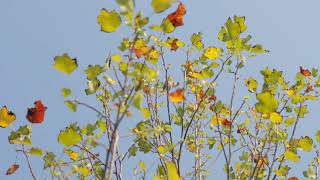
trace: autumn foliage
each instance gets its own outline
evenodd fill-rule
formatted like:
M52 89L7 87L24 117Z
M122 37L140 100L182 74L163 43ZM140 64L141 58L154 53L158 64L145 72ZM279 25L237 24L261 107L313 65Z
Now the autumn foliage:
M319 179L320 156L319 152L320 130L300 137L296 135L297 128L304 125L300 123L309 113L309 103L319 99L320 77L316 68L298 67L293 81L287 80L283 71L267 67L260 71L259 79L256 75L245 77L241 74L256 56L270 52L261 45L251 42L252 36L246 33L247 27L245 17L236 15L227 19L225 23L221 26L215 43L205 44L203 32L196 32L190 37L182 36L175 32L185 24L184 18L192 8L187 3L170 0L151 0L151 6L156 16L162 17L160 22L144 16L142 12L136 11L134 0L116 0L120 10L102 9L97 16L97 28L107 36L117 36L117 28L129 28L128 34L120 40L117 49L113 44L107 47L110 54L102 64L89 64L84 71L87 88L82 90L65 87L61 89L61 96L65 98L64 104L70 111L75 113L81 108L86 108L97 114L96 121L81 126L74 122L58 133L57 142L64 147L62 151L50 151L38 144L32 144L32 127L46 122L45 113L49 110L41 100L36 100L33 107L26 108L25 125L15 128L8 136L9 143L15 145L16 152L24 155L32 178L37 179L41 169L32 167L30 162L40 157L43 162L43 168L52 179L131 179L128 175L143 179L167 180L190 179L282 179L295 180L299 179L294 171L299 170L301 179ZM69 77L73 72L78 70L78 60L69 56L65 51L52 58L53 68ZM7 128L15 123L16 115L6 105L0 109L0 127ZM95 98L96 104L91 104L81 101L81 97L74 98L73 91L83 91L83 95ZM307 167L300 166L304 153L313 152L314 156ZM21 167L14 162L10 162L6 175L13 175ZM238 94L239 89L246 87L246 93ZM216 171L225 173L225 177L217 176ZM181 62L167 55L178 56ZM224 79L225 75L232 77L231 81ZM224 84L230 84L231 89L225 89ZM216 169L212 169L212 163L217 163Z

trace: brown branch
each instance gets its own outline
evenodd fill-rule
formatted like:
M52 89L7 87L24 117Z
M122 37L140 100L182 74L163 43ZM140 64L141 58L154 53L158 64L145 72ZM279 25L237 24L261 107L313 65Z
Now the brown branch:
M25 150L25 148L23 144L22 146L22 150L21 151L24 155L27 161L29 170L34 180L38 180L37 179L34 172L33 171L32 167L31 162L27 153Z

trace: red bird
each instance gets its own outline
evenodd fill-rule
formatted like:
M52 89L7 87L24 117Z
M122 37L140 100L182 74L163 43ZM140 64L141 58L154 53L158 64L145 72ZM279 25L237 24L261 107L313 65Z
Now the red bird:
M41 100L38 100L34 102L35 106L36 107L30 108L28 108L28 111L26 117L27 118L29 122L34 123L42 123L44 120L45 112L47 108L47 107L42 104Z

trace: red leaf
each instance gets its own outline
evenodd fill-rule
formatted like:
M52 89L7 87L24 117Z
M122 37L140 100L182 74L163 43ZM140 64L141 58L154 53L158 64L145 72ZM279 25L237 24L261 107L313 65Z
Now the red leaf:
M185 5L184 4L180 2L180 3L176 11L168 15L167 18L175 27L184 25L183 21L183 17L186 13Z
M36 106L32 108L28 108L28 111L26 117L27 118L29 122L34 123L42 123L44 120L45 112L47 108L48 107L46 107L42 104L41 100L39 100L34 103L35 105Z
M18 164L15 164L11 165L8 169L6 173L6 175L10 175L14 173L18 170L19 166Z

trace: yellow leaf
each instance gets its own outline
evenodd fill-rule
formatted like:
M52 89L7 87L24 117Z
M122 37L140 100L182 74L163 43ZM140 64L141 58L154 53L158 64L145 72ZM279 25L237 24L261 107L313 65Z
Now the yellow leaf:
M115 54L111 56L111 60L116 61L114 62L118 62L122 61L121 55L117 54Z
M0 127L5 128L9 126L16 118L15 114L13 112L9 111L8 110L6 106L3 106L0 110Z
M72 160L76 161L78 158L79 154L75 152L71 152L73 153L69 153L71 154L69 155Z
M277 123L278 124L282 122L282 117L279 113L275 112L272 112L270 115L270 121L274 123Z
M170 161L171 162L167 162L166 165L168 173L168 180L180 180L180 178L178 174L178 172L174 163Z
M286 91L289 97L290 97L294 94L294 90L292 89L290 89Z
M204 52L204 56L209 59L211 60L215 60L215 59L219 58L222 51L220 48L218 48L211 46L212 47L208 47Z
M140 169L144 171L145 173L147 170L145 163L143 161L139 161L139 165Z
M106 32L108 33L113 32L119 27L121 23L121 19L119 14L115 11L114 10L110 12L108 10L104 9L102 9L98 17L97 16L97 21L98 23L101 27L101 31Z
M300 156L296 155L294 152L290 151L285 151L284 155L286 159L296 163L300 161Z

